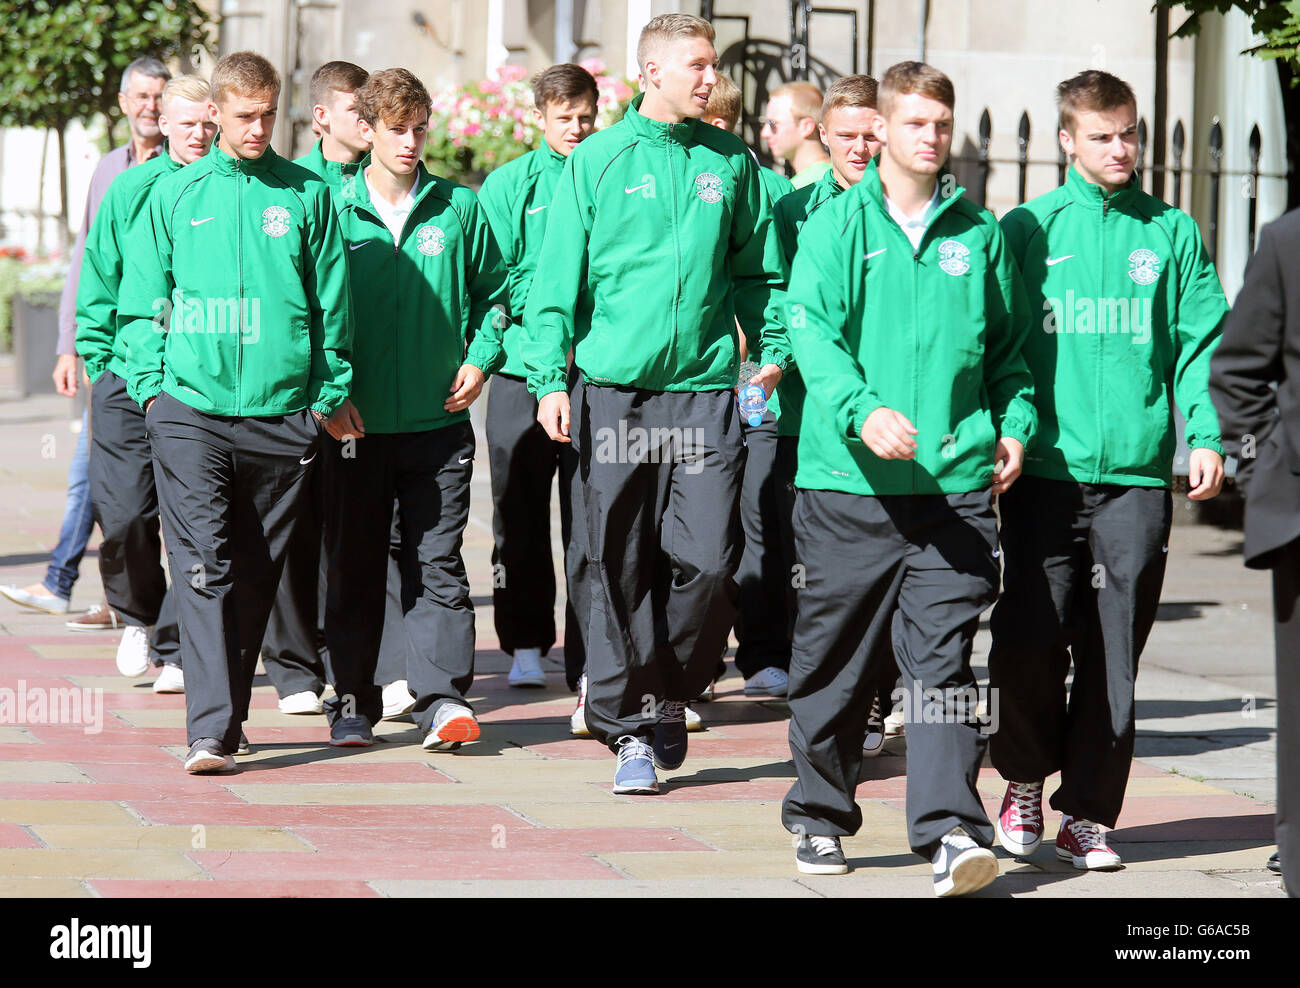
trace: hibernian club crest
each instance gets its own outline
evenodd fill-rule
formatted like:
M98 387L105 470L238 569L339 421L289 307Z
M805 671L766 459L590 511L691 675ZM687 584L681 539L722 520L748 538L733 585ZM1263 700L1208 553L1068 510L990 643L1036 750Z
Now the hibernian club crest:
M427 256L436 256L443 251L445 244L445 233L439 228L432 225L426 225L417 230L417 245L420 252Z
M1160 272L1160 258L1154 251L1140 247L1129 255L1130 270L1129 275L1134 282L1140 285L1149 285L1158 280Z
M709 172L699 174L695 180L695 192L701 200L711 204L720 201L723 197L723 186L722 179L716 174Z
M289 233L291 216L286 208L277 205L269 207L262 212L262 228L264 233L271 237L281 237Z
M949 275L958 276L966 273L971 269L968 260L970 253L970 249L959 241L949 239L939 244L938 251L940 258L939 267Z

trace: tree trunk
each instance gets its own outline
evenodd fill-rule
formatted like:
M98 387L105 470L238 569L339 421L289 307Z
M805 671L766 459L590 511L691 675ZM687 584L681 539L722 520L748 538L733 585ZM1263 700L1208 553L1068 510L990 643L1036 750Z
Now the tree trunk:
M65 134L67 124L63 123L56 128L58 143L60 210L60 217L59 228L62 253L66 258L71 246L71 238L69 227L67 183L67 159Z
M36 253L39 258L45 255L45 184L50 130L46 129L43 139L38 172L36 216L37 228Z

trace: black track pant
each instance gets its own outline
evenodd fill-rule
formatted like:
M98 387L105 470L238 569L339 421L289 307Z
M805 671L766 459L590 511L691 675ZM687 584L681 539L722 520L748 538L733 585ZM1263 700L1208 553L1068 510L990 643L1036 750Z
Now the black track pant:
M323 547L323 521L325 490L328 483L326 457L320 456L311 465L307 495L303 501L301 515L287 554L261 653L268 677L281 697L303 692L321 694L328 679L327 667L328 655L324 635L324 608L326 569Z
M1059 770L1063 781L1050 802L1054 809L1113 828L1122 806L1133 752L1135 731L1134 687L1139 658L1155 619L1165 570L1172 506L1169 489L1074 483L1024 476L1001 499L1001 543L1005 561L1004 592L991 618L990 685L998 702L999 726L989 746L993 764L1007 781L1036 782ZM1072 660L1075 673L1067 700L1066 681Z
M502 649L512 656L516 648L539 648L545 655L556 640L554 610L556 587L551 542L550 513L551 490L557 471L560 479L561 534L567 557L572 543L572 487L578 459L571 445L552 442L536 419L538 404L521 378L498 374L492 380L486 418L494 512L493 586L494 624ZM564 639L566 667L576 659L580 675L585 656L572 587L567 594Z
M320 452L321 428L309 410L268 418L231 418L205 414L162 392L149 408L147 417L170 569L177 600L185 674L188 741L215 737L232 753L247 713L258 655L286 553L305 496L307 467Z
M326 625L336 697L327 703L330 719L355 713L377 723L382 714L381 690L374 681L385 620L386 579L395 505L400 533L401 602L409 643L406 679L417 700L412 715L422 731L428 732L437 709L448 700L467 705L464 696L472 681L475 637L474 614L461 549L468 514L475 442L471 424L462 422L434 430L396 434L375 434L343 443L330 439L326 444L331 482L327 497L326 525L329 566Z
M1278 553L1273 573L1277 691L1277 808L1275 829L1284 881L1289 897L1300 897L1300 606L1300 541L1295 541Z
M797 557L807 570L807 586L800 590L790 673L790 744L798 776L783 804L783 823L790 832L831 837L856 834L863 819L855 800L868 715L877 677L875 669L887 654L890 639L903 676L906 708L923 714L908 717L907 825L910 847L928 860L938 839L960 825L980 844L990 845L994 834L975 787L987 741L977 718L971 653L980 615L997 593L996 524L989 491L947 495L872 496L800 489L794 523Z
M747 679L767 667L789 669L794 594L790 561L786 559L790 537L792 500L785 490L785 477L778 467L777 421L769 410L759 427L740 422L747 450L740 498L740 514L744 538L744 547L736 577L739 590L739 611L735 627L738 645L734 660L737 670Z
M572 427L580 430L579 452L586 507L592 615L588 640L587 723L594 737L612 748L621 735L651 736L660 700L694 698L711 681L734 619L737 591L734 578L741 550L738 502L744 458L734 391L655 392L585 383Z
M168 600L166 577L161 561L160 519L152 456L143 410L127 394L125 382L112 371L104 371L91 391L91 453L89 463L89 481L93 515L103 534L99 552L99 565L107 603L127 624L154 627L150 648L153 664L180 663L175 604Z

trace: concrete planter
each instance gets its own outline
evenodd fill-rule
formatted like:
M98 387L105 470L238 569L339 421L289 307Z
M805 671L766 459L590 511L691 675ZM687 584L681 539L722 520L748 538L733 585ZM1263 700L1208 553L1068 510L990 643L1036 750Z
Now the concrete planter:
M58 314L59 296L54 294L29 295L15 294L13 298L13 347L15 359L16 385L19 395L24 397L35 394L54 394L55 390L52 374L54 367L58 333Z

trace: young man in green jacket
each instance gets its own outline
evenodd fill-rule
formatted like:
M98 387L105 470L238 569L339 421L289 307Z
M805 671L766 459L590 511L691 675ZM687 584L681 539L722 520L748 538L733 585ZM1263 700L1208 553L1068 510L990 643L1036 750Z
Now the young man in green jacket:
M875 678L872 661L890 634L909 703L907 821L910 846L932 864L936 895L972 892L996 877L993 834L975 785L985 747L970 657L980 615L997 593L996 528L992 497L1013 484L1036 421L1031 377L1020 351L1030 324L1024 289L993 215L967 200L944 167L951 144L954 96L951 80L930 65L906 61L890 68L880 86L882 152L855 187L822 206L802 228L785 304L796 363L810 386L801 426L794 528L798 560L806 567L807 586L800 591L790 678L790 742L798 777L783 804L783 823L796 837L796 863L805 874L840 874L847 870L839 838L857 832L863 818L854 798Z
M1208 391L1209 364L1228 306L1193 219L1142 191L1132 180L1138 149L1136 102L1129 86L1110 74L1090 69L1059 85L1060 141L1073 160L1065 185L1009 213L1001 223L1025 279L1036 322L1024 350L1034 376L1040 427L1017 488L1001 502L1005 591L991 618L990 686L998 691L1001 725L991 742L992 762L1008 783L998 820L999 840L1013 855L1028 856L1043 838L1042 793L1044 778L1059 770L1063 779L1050 804L1063 814L1055 854L1080 869L1118 868L1120 857L1107 845L1101 827L1113 827L1122 806L1134 744L1134 684L1138 660L1155 618L1167 558L1175 432L1172 416L1174 399L1186 417L1191 500L1215 497L1224 479L1219 425ZM1065 681L1073 660L1074 677L1067 704Z
M407 660L408 683L415 696L413 714L427 750L450 750L479 737L479 726L464 696L473 679L474 611L460 551L468 515L475 442L467 411L487 379L504 362L501 335L509 323L506 271L485 215L471 190L429 173L421 163L430 107L428 91L408 70L391 69L373 74L356 94L363 135L372 143L372 154L343 191L342 227L357 319L351 395L329 421L326 539L329 570L325 623L336 696L328 705L334 745L367 745L382 713L380 688L374 682L385 616L385 576L395 509L400 529L401 603L411 648Z
M230 770L247 712L259 647L303 496L307 469L319 452L321 423L344 401L349 388L352 327L345 251L328 188L309 172L281 158L270 147L280 78L268 61L251 51L223 56L211 75L212 112L220 138L207 156L157 182L125 268L119 311L127 347L129 393L145 410L171 573L175 580L185 666L189 772Z
M322 696L328 677L326 661L328 654L324 637L324 599L326 575L322 548L326 475L319 458L309 472L307 494L293 540L288 548L283 571L261 651L267 674L279 695L278 707L281 713L311 715L323 712ZM330 188L336 208L340 205L342 183L351 179L369 147L360 134L354 94L367 79L367 71L348 61L330 61L317 68L310 79L309 94L312 118L321 135L311 151L294 161L322 179ZM401 665L404 671L405 642L400 647Z
M673 771L686 758L685 705L710 683L734 618L735 572L741 550L737 505L743 456L734 388L737 380L736 317L763 367L758 381L770 394L790 356L779 325L768 335L763 312L780 278L779 254L756 164L740 138L699 123L717 74L712 26L696 16L669 13L652 19L641 32L637 51L645 89L618 124L594 134L571 153L553 197L541 259L526 310L521 351L531 391L539 398L538 418L553 440L567 442L577 433L587 516L592 605L588 644L587 722L593 736L616 752L615 792L657 792L655 765ZM566 358L570 345L583 380L582 398L571 407L566 388Z
M581 679L585 665L584 627L587 617L585 539L574 528L584 529L580 492L573 488L578 459L572 447L552 442L537 420L537 402L528 391L518 343L520 331L517 324L505 337L506 362L492 382L486 419L494 508L493 590L494 622L501 648L513 657L508 682L515 687L542 687L547 679L540 662L555 641L555 579L551 557L550 494L555 474L559 472L562 538L567 582L564 646L566 677L569 687L580 691L579 708L583 706ZM495 170L484 182L479 195L508 269L512 312L519 323L539 260L553 192L569 153L594 130L599 92L595 78L579 65L560 63L539 74L533 84L535 121L543 130L543 146ZM575 711L572 727L585 733L585 723Z
M742 416L740 426L746 449L739 506L744 546L737 571L738 607L734 630L738 644L734 659L737 671L745 678L745 695L784 698L786 693L790 633L787 600L793 594L789 572L784 567L779 541L782 533L779 494L775 489L773 470L780 408L778 391L772 392L760 424L753 426ZM743 93L726 75L720 75L710 94L703 121L729 133L735 133L743 108ZM773 170L759 166L758 174L770 208L793 189L791 181ZM743 332L738 338L742 361L748 358ZM719 659L717 676L725 672L725 661ZM700 699L712 698L712 683Z
M820 179L781 198L774 207L774 223L787 267L793 264L800 230L812 214L846 190L858 184L881 146L876 136L878 110L878 82L870 76L856 75L839 78L827 89L820 115L820 136L830 154L831 168ZM786 373L773 400L779 399L781 412L776 424L776 436L771 471L771 486L779 500L778 521L772 528L779 537L781 582L784 588L799 584L792 526L799 431L807 391L797 366ZM882 753L885 737L881 718L886 715L889 691L893 689L892 658L882 664L879 701L868 726L863 752L869 758ZM793 628L796 594L792 588L780 613L788 628ZM782 670L789 675L789 636Z
M76 301L76 345L92 385L90 418L92 453L88 466L92 509L103 534L98 556L107 604L129 624L118 649L117 666L123 674L137 676L148 671L151 652L163 666L153 688L156 692L184 692L175 603L160 562L159 512L151 452L142 410L126 393L126 343L118 328L118 303L123 271L123 255L148 204L149 195L159 180L208 153L216 130L209 116L209 85L196 75L171 78L163 88L158 123L165 140L163 154L123 173L110 185L86 237Z

